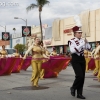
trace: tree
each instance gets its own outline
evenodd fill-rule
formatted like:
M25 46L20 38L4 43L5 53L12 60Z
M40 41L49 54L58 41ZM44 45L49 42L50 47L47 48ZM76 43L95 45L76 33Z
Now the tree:
M17 28L13 28L14 33L15 33L16 29Z
M24 51L25 51L26 47L25 45L21 44L16 44L18 45L14 46L15 50L16 48L21 55Z
M41 40L43 40L42 25L41 16L41 14L43 6L50 3L48 0L36 0L36 4L29 4L31 5L27 7L26 10L29 11L35 8L38 8L39 10L39 19L40 23L41 35Z

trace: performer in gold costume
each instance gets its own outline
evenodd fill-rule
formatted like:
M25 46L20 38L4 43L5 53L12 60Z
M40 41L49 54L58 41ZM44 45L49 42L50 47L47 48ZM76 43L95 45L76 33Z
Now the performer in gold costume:
M46 53L45 51L45 53L47 57L50 57L50 53L45 46Z
M40 41L40 45L42 50L42 54L43 58L48 58L50 57L47 57L46 52L46 50L44 46L43 41ZM43 69L41 69L40 75L40 79L44 79L43 76L44 78L44 74L45 70ZM43 59L43 62L46 62L47 60L48 59Z
M91 52L87 50L84 50L84 54L86 62L86 72L88 72L88 64L91 59Z
M55 48L54 47L52 53L51 51L51 56L57 56L57 53Z
M88 70L88 61L89 63L88 55L88 51L86 50L84 50L84 55L86 62L86 73Z
M94 54L95 61L96 67L94 70L94 74L97 73L98 73L97 76L99 82L100 80L100 46L98 42L97 47Z
M17 48L15 53L13 53L14 57L21 57L21 56L18 51Z
M1 52L0 50L1 56L1 58L5 58L8 53L7 52L5 49L5 45L3 45L2 48Z
M96 66L93 72L94 75L97 75L99 70L100 62L99 60L100 56L99 47L99 43L96 43L96 47L92 52L92 54L95 60L95 66Z
M28 53L32 50L33 54L31 63L32 65L32 79L31 77L32 86L39 87L38 85L39 77L40 79L41 66L43 61L42 57L43 59L42 50L42 49L39 44L40 43L40 39L39 38L35 38L35 42L34 40L35 44L33 45L27 50L25 55L24 58L25 59Z

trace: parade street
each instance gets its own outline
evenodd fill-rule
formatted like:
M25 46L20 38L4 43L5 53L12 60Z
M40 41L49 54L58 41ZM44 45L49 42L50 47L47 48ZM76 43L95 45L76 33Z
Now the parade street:
M74 74L73 70L71 66L67 66L69 67L65 70L61 71L57 78L49 78L44 80L40 80L39 83L40 87L39 88L33 87L31 87L31 81L30 83L31 73L31 67L28 68L27 71L22 71L19 73L14 73L8 76L0 76L0 100L79 100L75 97L72 97L70 93L70 87L72 84L74 80ZM93 76L92 75L92 71L88 71L90 72L86 73L86 78L85 82L84 91L83 95L85 96L87 100L100 100L100 82L96 81L98 80L93 80L97 78Z

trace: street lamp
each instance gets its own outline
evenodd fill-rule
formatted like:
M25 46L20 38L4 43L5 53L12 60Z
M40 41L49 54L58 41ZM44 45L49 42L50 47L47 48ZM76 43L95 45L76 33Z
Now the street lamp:
M5 30L5 34L6 32L6 26L1 26L0 24L0 27L3 27ZM6 41L5 44L6 46Z
M27 18L26 20L18 17L14 17L14 19L20 19L24 21L25 21L26 25L26 29L27 27Z
M0 24L0 27L3 27L5 30L5 34L6 32L6 26L1 26Z
M23 20L26 24L26 30L27 28L27 18L26 20L22 18L16 17L13 18L15 19L19 19ZM26 32L26 42L27 40L27 30ZM26 44L26 46L27 46L27 45Z

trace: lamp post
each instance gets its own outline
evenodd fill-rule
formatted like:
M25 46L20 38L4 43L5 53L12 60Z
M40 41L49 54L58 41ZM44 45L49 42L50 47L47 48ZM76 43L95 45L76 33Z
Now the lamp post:
M5 30L5 34L6 32L6 26L4 26L0 25L1 28L2 26ZM6 41L5 44L6 46Z
M1 26L0 24L0 27L3 27L5 30L5 34L6 32L6 26Z
M26 20L22 18L16 17L13 18L15 19L19 19L23 20L26 24L26 30L27 28L27 18ZM27 39L27 30L26 32L26 41ZM26 44L26 46L27 46L27 45Z

